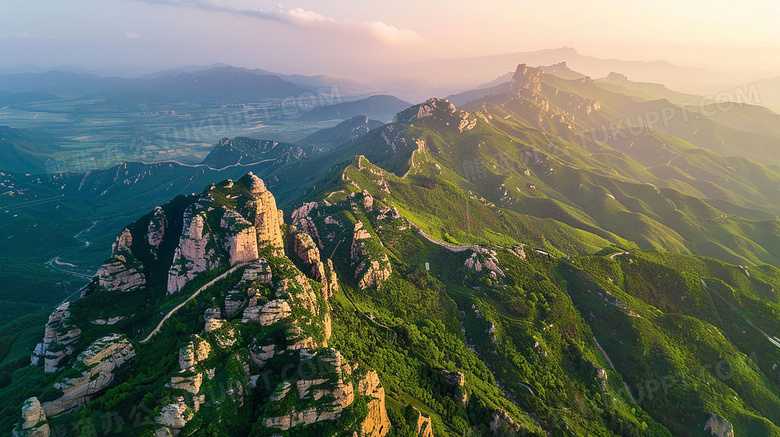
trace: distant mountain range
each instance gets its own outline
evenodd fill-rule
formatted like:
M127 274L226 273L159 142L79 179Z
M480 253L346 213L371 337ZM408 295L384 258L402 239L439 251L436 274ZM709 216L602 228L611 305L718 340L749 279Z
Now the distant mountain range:
M302 119L308 121L316 121L342 119L348 119L358 116L366 116L370 118L389 121L397 113L403 109L409 107L410 103L405 102L395 97L387 95L376 95L361 100L336 104L317 108L303 115Z
M0 264L42 270L45 259L62 269L100 257L92 281L68 303L0 331L0 409L0 429L33 436L61 423L99 421L106 411L141 415L140 425L124 434L196 435L204 429L212 435L360 435L373 437L490 435L625 436L780 435L780 194L780 115L751 104L712 114L707 107L674 103L683 97L665 88L607 73L601 81L579 76L563 66L540 68L521 64L508 80L475 89L459 107L438 97L404 108L385 125L357 116L291 144L241 138L223 139L201 165L125 163L108 169L44 180L15 174L0 175L6 195L0 196ZM92 244L64 243L60 222L74 230L80 222ZM56 242L20 261L12 255L49 236ZM18 274L13 285L17 300L33 304ZM315 365L297 373L284 371L305 362ZM670 114L650 126L646 114ZM35 299L55 300L35 287Z
M93 95L107 98L109 103L133 104L144 103L148 104L189 102L200 103L246 103L270 99L297 98L312 92L316 95L331 93L343 98L369 93L372 88L354 81L326 76L281 75L257 69L253 70L220 65L206 68L190 67L160 72L136 78L105 77L89 73L70 71L57 71L13 73L0 75L0 90L6 93L41 93L37 95L28 95L26 102L51 99L53 94L67 96Z

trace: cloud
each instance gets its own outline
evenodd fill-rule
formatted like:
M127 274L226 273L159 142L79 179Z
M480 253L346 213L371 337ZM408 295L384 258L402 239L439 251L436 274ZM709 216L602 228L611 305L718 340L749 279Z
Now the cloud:
M125 35L124 36L129 39L138 39L141 37L137 34L133 33L125 33Z
M286 8L281 4L275 9L258 9L254 10L242 9L235 9L222 0L133 0L150 4L157 4L181 7L189 7L207 11L226 13L263 20L280 22L297 28L321 31L367 36L387 44L409 44L422 40L419 34L412 30L404 28L398 28L380 21L361 21L343 20L325 16L316 12L299 8Z

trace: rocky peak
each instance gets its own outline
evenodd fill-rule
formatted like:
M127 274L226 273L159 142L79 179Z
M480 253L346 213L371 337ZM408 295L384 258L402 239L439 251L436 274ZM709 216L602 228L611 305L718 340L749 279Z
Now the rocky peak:
M438 98L432 98L424 102L413 106L397 114L394 119L393 123L412 123L417 120L429 117L443 118L450 117L459 111L453 104L446 100Z
M540 93L542 89L541 84L541 79L540 77L543 69L539 68L530 67L525 64L519 64L512 78L510 88L510 94L515 95L524 95L525 97L529 97L534 94Z
M152 218L147 227L147 241L155 253L155 259L157 259L156 249L160 246L165 235L165 232L168 225L167 218L163 209L158 205L154 210Z
M249 190L253 195L257 196L262 194L266 192L267 190L263 180L258 177L251 172L250 172L245 176L246 180L242 182Z
M200 273L222 266L232 266L257 260L261 249L267 246L272 246L274 255L284 255L284 245L281 227L283 223L282 211L277 208L275 199L262 180L250 172L236 182L228 181L211 187L202 194L199 199L185 210L183 217L183 227L168 275L168 294L178 293L191 280Z
M21 421L17 426L12 433L14 437L50 437L50 428L47 421L47 417L37 397L33 397L26 400L22 407L22 414Z
M629 81L628 77L626 75L612 71L607 76L600 80L602 82L616 85L620 85Z
M50 316L45 328L44 338L36 347L32 355L31 360L33 365L43 365L45 373L53 373L60 369L63 361L74 353L74 344L81 338L81 330L73 324L70 319L70 303L66 302L57 307Z

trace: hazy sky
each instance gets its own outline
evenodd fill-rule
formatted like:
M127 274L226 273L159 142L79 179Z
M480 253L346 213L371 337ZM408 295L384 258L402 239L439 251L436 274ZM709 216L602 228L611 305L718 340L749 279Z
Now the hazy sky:
M66 64L89 68L120 69L131 66L149 68L220 62L292 73L325 73L356 76L369 65L528 51L565 46L575 47L580 53L600 57L640 60L664 59L680 65L739 70L780 71L780 1L744 0L738 2L689 0L619 1L500 0L486 1L444 0L395 0L391 2L340 0L322 1L302 0L286 3L247 0L0 0L0 68L25 63L47 66Z

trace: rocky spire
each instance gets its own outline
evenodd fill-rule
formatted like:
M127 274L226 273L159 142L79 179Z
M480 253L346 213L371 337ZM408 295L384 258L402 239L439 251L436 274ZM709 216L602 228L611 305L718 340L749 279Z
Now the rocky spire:
M519 64L512 78L510 89L510 94L515 95L524 94L526 97L541 92L541 81L540 76L543 69L530 67L525 64Z

